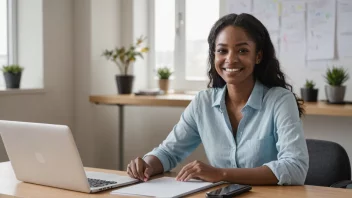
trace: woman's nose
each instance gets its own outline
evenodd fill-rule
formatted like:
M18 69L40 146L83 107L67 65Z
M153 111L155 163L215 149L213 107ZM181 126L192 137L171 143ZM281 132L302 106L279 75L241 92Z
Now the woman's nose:
M238 62L238 58L237 54L233 53L234 52L230 52L227 54L226 61L228 63L233 63Z

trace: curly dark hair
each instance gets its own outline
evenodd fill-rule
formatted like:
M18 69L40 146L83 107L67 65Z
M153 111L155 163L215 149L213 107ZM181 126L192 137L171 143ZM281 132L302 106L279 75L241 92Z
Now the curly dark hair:
M289 90L293 93L297 103L300 118L304 113L303 100L299 99L292 89L292 85L291 85L286 82L284 73L280 69L280 64L276 57L275 50L270 38L268 31L265 27L260 21L250 14L243 13L238 15L236 14L229 14L224 16L217 21L213 26L209 34L208 39L209 49L208 64L209 66L208 71L208 75L209 79L208 88L218 88L223 87L226 83L222 78L217 72L215 68L215 43L217 36L221 30L230 25L243 28L247 33L251 39L255 42L256 46L256 52L262 51L263 54L261 62L255 66L253 74L254 78L258 80L262 83L269 88L276 87L281 87Z

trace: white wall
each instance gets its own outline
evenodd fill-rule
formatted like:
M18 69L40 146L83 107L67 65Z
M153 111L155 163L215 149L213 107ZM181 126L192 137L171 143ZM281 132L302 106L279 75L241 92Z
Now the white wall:
M95 0L74 0L74 52L75 56L74 63L75 67L74 71L75 75L75 125L74 134L84 165L97 167L117 169L118 163L118 109L114 106L109 106L90 104L88 100L90 94L116 94L117 91L114 77L118 72L116 66L105 60L105 58L100 56L103 49L114 47L116 45L127 45L141 34L146 34L146 30L138 26L131 26L131 22L141 20L147 13L143 6L137 7L132 6L137 2L126 0L117 1L115 0L107 0L103 1ZM178 119L183 110L182 108L155 108L145 107L141 108L135 107L127 107L125 113L125 164L134 157L142 155L151 149L163 140L173 125ZM138 61L131 70L136 74L135 90L146 84L145 69L141 69L140 66L146 68L147 58L143 61ZM131 16L133 8L139 11L139 16Z
M39 40L38 45L42 44L43 51L42 60L44 68L44 81L45 91L42 93L34 93L28 92L21 94L12 94L0 93L0 119L5 120L14 120L38 122L65 124L73 127L73 66L72 62L73 58L72 41L73 36L72 33L72 0L62 0L58 1L40 1L33 4L42 6L42 8L35 8L35 10L43 10L43 22L34 21L33 24L42 23L43 37L41 43ZM0 160L4 161L8 160L6 153L1 142L0 147ZM27 0L18 0L19 6L23 4L27 5ZM38 54L33 54L33 59L37 59ZM31 36L26 39L30 40Z
M132 31L138 27L131 27L129 21L137 19L123 18L133 9L133 3L128 0L61 0L59 1L43 1L43 56L45 93L22 95L24 94L5 95L0 93L0 102L1 106L0 119L18 120L67 124L73 128L74 136L85 166L90 166L116 169L118 162L118 121L117 107L90 104L88 100L90 94L115 94L117 90L113 76L118 73L117 68L100 56L102 50L126 43L135 35ZM184 108L145 107L126 107L125 118L125 165L136 156L141 156L159 144L167 135L181 115ZM304 121L304 128L307 137L330 140L341 143L346 149L352 159L352 146L350 142L352 135L350 127L351 118L316 116L305 116ZM207 161L201 146L188 160L198 159ZM145 75L144 71L139 71L135 66L134 70L138 82ZM0 147L0 160L7 160L4 149Z
M101 56L102 50L112 48L120 43L120 1L112 0L74 0L74 49L75 57L74 61L75 85L75 101L74 99L75 123L74 134L84 165L89 166L109 168L117 168L117 144L118 140L117 131L117 121L118 117L116 108L112 106L99 106L89 103L89 96L91 93L98 94L112 94L117 93L115 82L115 75L118 71L116 66L106 60Z
M95 94L102 93L116 94L116 86L113 77L117 71L101 57L98 56L99 51L110 46L119 44L127 45L138 35L147 31L137 24L131 25L131 21L139 21L138 17L148 17L141 3L135 8L136 1L123 0L115 2L110 0L98 4L93 0L89 1L81 0L75 2L75 50L76 54L75 65L76 81L75 108L76 127L75 134L85 165L107 168L117 168L118 118L117 107L89 104L88 97L90 93ZM126 107L125 116L125 154L124 161L125 167L128 162L138 156L142 156L160 143L168 134L181 115L183 108L150 107ZM303 118L305 133L308 138L324 139L338 142L345 147L352 159L352 146L349 142L352 138L350 126L350 117L307 116ZM133 70L137 80L134 89L144 88L144 83L146 72L138 67L145 63L138 61ZM179 170L186 162L196 159L207 161L202 147L200 147L180 166L175 169ZM300 77L300 70L293 69L287 72L292 78ZM115 21L107 16L113 16L120 10L119 19ZM91 72L82 73L78 71L91 66ZM138 10L138 15L131 16L132 10ZM94 23L104 19L104 24ZM221 8L222 12L226 10L222 4ZM100 28L97 33L94 27ZM104 13L97 13L104 9ZM110 25L119 23L119 26ZM349 94L346 99L351 99ZM302 86L298 83L296 87ZM116 37L113 35L121 35Z

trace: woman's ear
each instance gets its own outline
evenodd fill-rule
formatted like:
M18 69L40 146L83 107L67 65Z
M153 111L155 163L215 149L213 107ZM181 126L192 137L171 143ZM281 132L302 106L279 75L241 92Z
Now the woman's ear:
M261 62L263 55L263 51L261 50L257 53L256 58L256 64L259 64Z

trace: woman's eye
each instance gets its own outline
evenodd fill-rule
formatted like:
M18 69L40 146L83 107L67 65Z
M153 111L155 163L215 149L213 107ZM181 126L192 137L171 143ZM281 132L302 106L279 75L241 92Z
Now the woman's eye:
M223 54L227 52L225 49L218 49L216 52L220 54Z
M241 49L240 48L239 53L243 54L249 52L247 49Z

